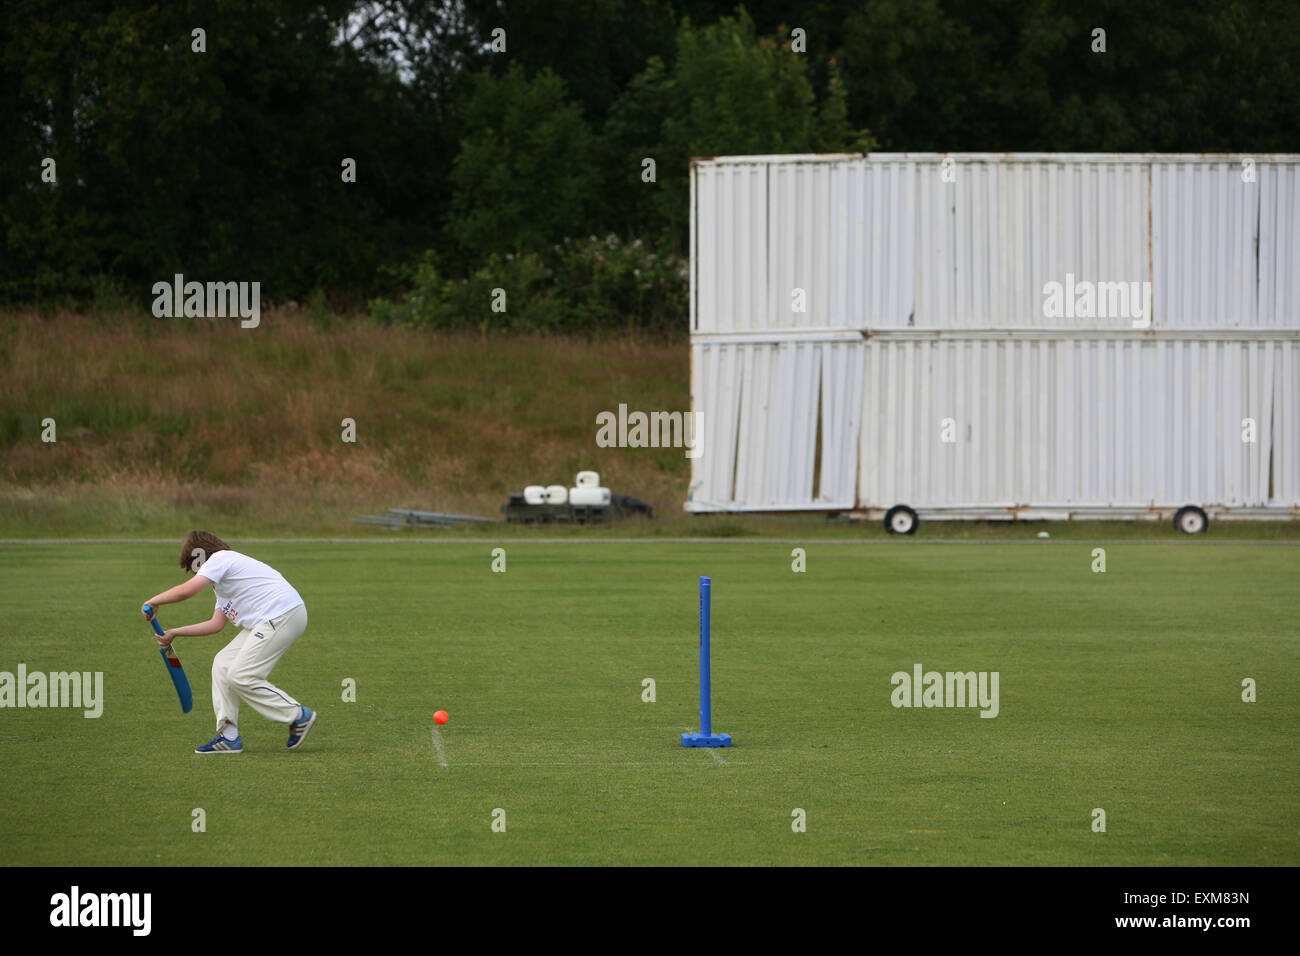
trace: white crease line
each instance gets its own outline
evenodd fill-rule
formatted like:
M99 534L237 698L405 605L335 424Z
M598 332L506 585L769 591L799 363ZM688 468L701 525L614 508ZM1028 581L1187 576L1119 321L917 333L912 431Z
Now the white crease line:
M448 764L445 754L444 747L438 730L435 726L432 731L432 740L437 753L439 765L447 768Z
M729 763L716 752L717 748L693 748L707 750L710 756L718 763L722 765L726 765ZM688 733L694 732L690 728L686 728L683 732Z

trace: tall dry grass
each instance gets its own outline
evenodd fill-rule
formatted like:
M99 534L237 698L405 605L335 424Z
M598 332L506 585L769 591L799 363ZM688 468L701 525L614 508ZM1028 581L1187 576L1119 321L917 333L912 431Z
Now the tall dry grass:
M624 337L602 339L433 333L352 322L321 326L295 310L264 313L259 329L243 329L233 320L10 314L0 320L0 508L48 510L48 521L75 522L79 500L88 523L110 530L153 513L198 518L210 513L288 529L348 521L354 513L409 506L494 515L507 494L529 483L570 483L578 469L595 469L615 492L642 497L661 511L680 512L690 471L681 449L603 449L595 446L596 414L624 402L632 408L686 410L689 405L687 344ZM54 418L58 442L41 442L42 420ZM356 420L356 444L340 440L345 417Z

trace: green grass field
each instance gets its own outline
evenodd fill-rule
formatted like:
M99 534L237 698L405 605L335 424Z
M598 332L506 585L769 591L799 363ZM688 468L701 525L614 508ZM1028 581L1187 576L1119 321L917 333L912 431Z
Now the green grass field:
M245 710L242 756L202 758L190 752L214 733L207 677L212 656L235 632L176 642L195 690L195 712L182 716L138 604L178 579L174 545L0 545L1 671L103 671L106 702L98 720L69 709L0 709L0 854L7 865L526 864L873 864L1294 865L1300 862L1300 699L1300 546L1286 542L1117 542L1106 544L1107 573L1092 573L1091 541L807 541L807 573L792 573L790 549L801 542L506 541L507 573L490 571L492 540L469 544L407 540L359 544L249 544L243 549L278 567L306 598L309 630L271 677L322 715L301 751L285 751L285 729ZM924 669L1000 672L1000 712L891 707L891 673ZM736 738L730 751L683 750L677 735L696 726L697 575L714 577L714 726ZM205 595L161 613L171 626L206 618L212 606ZM430 715L441 707L452 715L437 743ZM1258 702L1241 701L1245 677L1258 682ZM1106 810L1106 833L1092 832L1092 809ZM191 832L193 809L206 811L206 833ZM655 679L657 701L642 702L642 679ZM794 808L806 810L806 833L791 831ZM344 679L356 680L356 702L341 701ZM494 809L505 810L506 832L492 832Z

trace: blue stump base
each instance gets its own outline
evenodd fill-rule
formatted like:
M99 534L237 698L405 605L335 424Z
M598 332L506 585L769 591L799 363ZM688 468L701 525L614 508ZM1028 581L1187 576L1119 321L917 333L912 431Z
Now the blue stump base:
M728 734L682 733L681 738L682 747L732 747L732 737Z

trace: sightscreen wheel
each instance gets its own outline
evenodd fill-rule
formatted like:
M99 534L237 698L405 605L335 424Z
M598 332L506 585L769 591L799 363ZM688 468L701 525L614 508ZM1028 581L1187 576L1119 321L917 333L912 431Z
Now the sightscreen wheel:
M1203 534L1208 527L1208 518L1206 514L1199 506L1184 506L1178 510L1174 517L1174 525L1177 530L1186 534Z
M918 518L916 512L908 506L902 505L896 505L890 509L885 516L884 523L886 530L891 534L911 535L915 532L918 522Z

